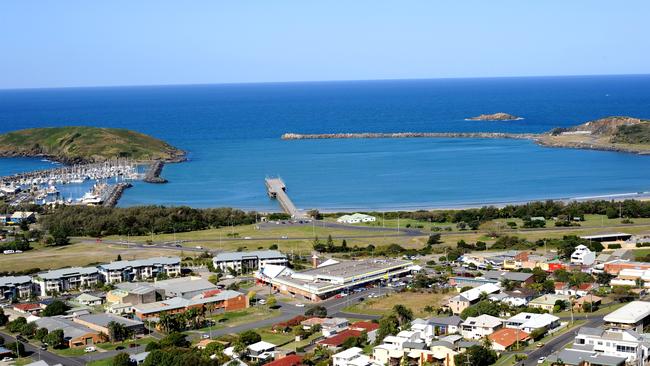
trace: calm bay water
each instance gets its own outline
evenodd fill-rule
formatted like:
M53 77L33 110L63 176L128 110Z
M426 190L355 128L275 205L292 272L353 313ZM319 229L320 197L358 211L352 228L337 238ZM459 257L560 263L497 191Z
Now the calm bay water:
M650 76L611 76L600 77L524 78L347 82L190 86L16 90L0 91L0 132L29 127L84 125L131 128L160 138L189 152L190 162L166 166L163 174L171 183L164 185L137 184L124 195L120 205L155 204L276 209L277 205L266 197L263 180L266 175L282 175L294 202L300 207L326 209L443 207L650 191L650 157L608 152L545 148L528 141L461 139L337 140L282 141L278 138L284 132L313 133L352 132L455 131L543 132L555 127L568 126L610 115L650 116ZM0 159L0 175L51 166L37 159ZM466 117L500 111L525 117L522 121L500 122L464 121Z

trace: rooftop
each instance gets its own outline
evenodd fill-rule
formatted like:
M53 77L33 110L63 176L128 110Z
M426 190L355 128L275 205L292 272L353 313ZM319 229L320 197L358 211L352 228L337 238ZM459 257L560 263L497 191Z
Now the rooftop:
M640 301L633 301L605 316L603 321L611 323L634 324L649 316L650 316L650 302Z
M67 277L71 277L75 276L97 274L99 270L95 267L73 267L71 268L65 268L39 273L38 277L45 280L56 280Z
M148 314L177 309L187 307L193 305L203 304L227 300L228 299L243 295L242 293L230 290L225 290L212 297L192 299L187 299L180 297L175 297L161 301L151 303L135 305L132 307L138 312L144 314Z
M507 348L514 344L518 341L525 341L529 339L529 334L525 332L521 331L517 329L507 328L502 328L487 336L492 342L497 343L506 348Z
M347 329L337 334L332 337L319 341L318 343L335 347L337 347L344 343L348 338L361 336L363 333L362 331Z
M499 280L504 279L514 281L522 282L526 281L532 277L532 273L517 272L505 271L486 271L483 275L484 278L491 279L495 279Z
M7 276L3 277L0 277L0 287L14 286L17 285L31 282L31 277L27 276Z
M566 295L551 294L548 294L537 297L530 302L530 304L545 305L553 305L555 304L557 300L567 301L571 298L570 297Z
M123 270L130 267L140 267L162 265L173 265L180 264L180 257L154 257L152 258L143 259L135 260L128 260L112 262L108 264L103 264L98 267L107 270Z
M502 319L486 314L482 314L477 317L469 317L461 324L464 326L471 326L486 327L493 328L502 324L503 323Z
M131 326L137 326L143 324L142 322L135 320L125 318L120 316L116 316L111 314L89 314L87 315L83 315L78 317L77 319L90 323L103 327L107 327L111 321L121 324L128 327Z
M87 327L80 324L75 323L71 320L59 317L45 317L35 321L39 328L47 328L51 332L57 329L62 329L64 333L64 338L68 339L75 338L83 336L87 334L97 334L97 332Z
M549 357L549 361L554 360L561 360L568 365L579 365L585 362L593 365L610 366L615 366L625 364L626 358L624 357L608 356L591 351L586 351L571 349L564 349L557 354Z
M285 255L278 251L274 250L258 250L260 251L240 252L230 252L220 253L213 257L214 261L239 261L245 258L257 258L261 259L282 258L287 259L286 255Z
M199 292L218 288L216 286L207 280L200 277L181 277L179 278L169 279L167 280L157 281L152 285L156 288L161 289L170 294L177 295L193 292Z

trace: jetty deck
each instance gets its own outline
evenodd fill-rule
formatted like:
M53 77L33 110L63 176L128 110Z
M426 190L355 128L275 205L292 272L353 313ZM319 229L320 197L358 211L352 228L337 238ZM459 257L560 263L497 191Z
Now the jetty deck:
M278 177L276 178L269 178L265 178L265 183L267 188L267 192L270 197L278 200L282 209L294 219L301 219L306 218L306 214L301 210L297 209L289 197L286 192L286 185L282 179Z

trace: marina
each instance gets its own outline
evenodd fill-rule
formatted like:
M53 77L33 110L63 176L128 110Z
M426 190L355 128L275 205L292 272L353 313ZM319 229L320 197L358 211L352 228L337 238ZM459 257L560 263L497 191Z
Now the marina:
M129 182L143 179L143 165L126 159L116 159L106 162L57 167L50 169L39 170L0 177L0 195L7 197L10 204L15 205L28 203L32 204L49 205L61 204L68 205L105 205L112 206L116 205L124 190L131 186Z

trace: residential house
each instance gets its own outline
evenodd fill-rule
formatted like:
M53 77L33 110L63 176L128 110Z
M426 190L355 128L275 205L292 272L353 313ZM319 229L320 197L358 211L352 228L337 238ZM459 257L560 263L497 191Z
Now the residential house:
M379 324L377 323L366 321L358 321L349 325L349 329L362 331L366 333L368 341L371 344L375 342L377 333L379 328Z
M570 304L570 297L566 295L547 294L538 297L529 302L528 306L534 308L539 308L547 311L551 313L554 311L554 307L557 301L563 301Z
M550 356L546 360L552 363L559 362L564 365L573 366L621 366L626 365L624 357L620 357L603 355L597 352L573 349L564 349Z
M531 333L540 329L546 329L547 332L560 326L560 318L556 316L547 313L539 314L535 313L521 312L511 317L504 321L504 326L507 328L518 329L527 333Z
M348 329L346 329L328 338L318 341L317 343L327 348L335 350L340 348L347 339L354 337L360 337L365 332L363 331Z
M608 330L600 328L582 327L578 331L573 343L573 348L585 351L595 352L600 355L619 357L623 357L631 364L645 364L649 357L648 346L648 335L643 335L631 330Z
M103 303L103 299L101 298L88 293L83 293L81 294L75 298L75 302L76 302L82 305L91 306L95 306L100 305Z
M259 362L263 362L268 360L272 360L274 357L274 353L276 346L275 344L263 341L262 341L252 344L247 347L248 351L248 357Z
M570 263L578 265L586 266L590 266L595 262L596 254L590 250L584 245L576 246L574 251L571 255L570 259Z
M530 339L529 334L519 329L507 328L502 328L497 330L493 333L487 336L491 342L492 348L496 351L501 351L501 352L509 350L513 348L517 349L520 347L525 347Z
M616 329L625 329L634 330L638 332L642 332L646 326L650 324L650 302L640 301L633 301L618 309L610 313L603 318L606 327Z
M491 334L498 329L502 327L503 323L503 320L496 317L485 314L483 314L476 317L468 317L461 325L461 335L466 339L480 339Z
M381 364L377 363L367 355L363 354L363 349L356 347L352 347L341 352L337 353L332 356L332 365L335 366L381 366Z
M302 356L294 354L290 354L283 357L277 359L273 361L266 363L265 366L301 366L302 364ZM365 365L359 365L362 366L367 366Z
M476 287L461 293L460 294L449 299L447 306L452 310L453 314L459 314L465 309L475 303L478 302L482 294L487 294L488 295L500 292L500 287L492 283L488 283L483 285Z

